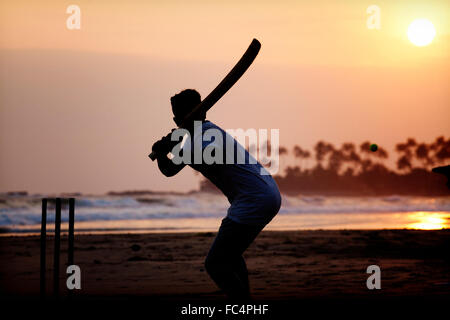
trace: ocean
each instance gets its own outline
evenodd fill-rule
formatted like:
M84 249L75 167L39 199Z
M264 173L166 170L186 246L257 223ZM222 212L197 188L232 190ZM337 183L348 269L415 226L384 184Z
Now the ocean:
M160 193L109 195L81 195L76 197L75 222L76 233L132 233L155 232L191 232L216 231L220 225L221 220L226 214L229 204L225 197L219 194L196 192L186 194ZM450 228L450 196L444 197L393 196L371 197L305 196L306 195L290 196L284 195L281 210L265 230L369 229L433 229ZM41 201L42 195L0 194L0 227L1 235L36 234L40 233L41 211ZM47 229L51 231L54 225L54 205L49 203ZM62 230L67 229L67 208L63 203Z

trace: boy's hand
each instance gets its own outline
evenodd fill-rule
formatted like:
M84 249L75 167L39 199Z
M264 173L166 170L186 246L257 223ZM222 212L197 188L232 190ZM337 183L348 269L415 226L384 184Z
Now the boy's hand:
M152 147L152 151L156 153L167 153L170 151L169 148L168 144L163 140L165 139L161 139L154 143Z
M173 144L171 140L171 136L172 132L176 129L172 129L171 133L163 137L159 140L153 144L152 148L152 152L153 151L157 153L163 153L168 154L166 153L170 152L173 147Z

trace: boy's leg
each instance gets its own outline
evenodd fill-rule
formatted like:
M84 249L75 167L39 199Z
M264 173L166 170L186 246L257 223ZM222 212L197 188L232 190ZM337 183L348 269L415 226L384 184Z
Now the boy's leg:
M228 218L224 218L216 238L211 248L205 261L205 267L208 273L220 288L231 298L245 299L249 298L248 272L242 254L249 246L264 227L265 226L252 226L237 223Z
M246 264L244 259L242 255L236 260L236 262L235 269L238 276L241 281L245 287L245 291L248 292L250 292L250 287L249 283L248 272Z

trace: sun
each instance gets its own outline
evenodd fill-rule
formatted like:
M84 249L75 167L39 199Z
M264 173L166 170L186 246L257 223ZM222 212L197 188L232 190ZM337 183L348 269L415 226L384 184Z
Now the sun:
M408 38L414 45L419 46L424 46L429 45L432 41L436 34L435 29L433 25L429 20L425 19L415 19L409 26L407 32Z

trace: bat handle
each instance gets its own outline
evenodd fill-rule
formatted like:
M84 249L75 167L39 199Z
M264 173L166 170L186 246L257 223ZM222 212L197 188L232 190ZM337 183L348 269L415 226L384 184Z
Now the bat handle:
M154 161L155 161L155 160L157 157L157 153L156 153L152 151L149 155L148 155L151 160Z

